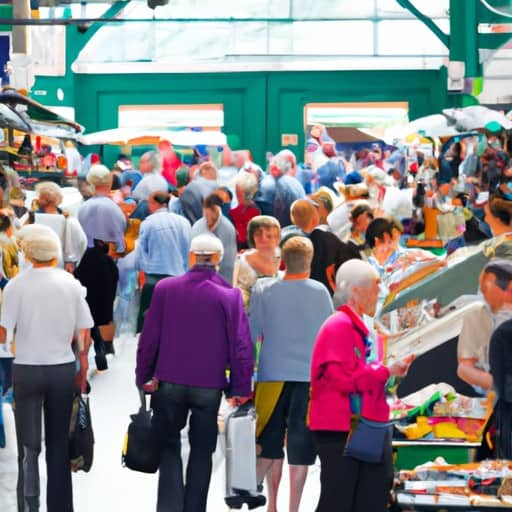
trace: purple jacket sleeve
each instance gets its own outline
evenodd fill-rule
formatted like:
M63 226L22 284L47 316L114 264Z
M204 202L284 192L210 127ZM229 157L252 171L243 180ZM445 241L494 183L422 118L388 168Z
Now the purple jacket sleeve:
M151 305L146 314L144 320L144 325L139 339L137 352L136 377L136 385L139 387L153 378L158 356L163 310L164 297L158 284L155 287L151 302Z
M251 384L254 367L254 362L253 347L248 319L240 290L234 288L233 293L233 300L230 305L231 310L229 316L230 320L228 324L228 337L230 360L230 382L231 392L233 396L247 397L251 394L252 388Z

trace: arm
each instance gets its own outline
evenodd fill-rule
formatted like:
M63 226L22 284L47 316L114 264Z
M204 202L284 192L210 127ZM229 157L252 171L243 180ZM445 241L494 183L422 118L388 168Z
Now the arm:
M155 287L150 307L145 316L143 329L140 336L137 350L136 377L136 384L139 388L146 382L153 378L158 356L161 325L164 312L163 309L164 297L158 283Z
M188 271L189 265L189 255L190 247L192 236L192 229L190 223L187 219L183 218L182 242L181 245L182 255L184 264L183 267L184 272Z
M231 304L231 314L227 318L231 320L228 324L228 338L230 357L230 364L231 370L230 377L231 391L233 396L238 396L245 397L250 395L252 390L252 377L254 369L254 363L253 348L247 314L244 307L241 294L239 290L232 290L236 294L236 298Z
M83 255L87 247L87 239L85 233L76 218L66 217L64 251L64 263L77 263Z
M252 340L254 345L262 338L263 334L263 330L261 320L262 292L262 288L260 284L256 282L253 287L249 299L249 317L250 329Z
M487 390L491 389L493 385L493 379L490 373L476 367L477 359L473 358L469 359L463 358L459 360L457 370L457 376L462 380L470 385L475 385Z

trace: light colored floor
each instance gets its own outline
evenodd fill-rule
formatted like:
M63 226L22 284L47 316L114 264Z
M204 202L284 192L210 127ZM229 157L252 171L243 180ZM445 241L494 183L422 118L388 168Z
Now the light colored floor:
M129 420L129 415L137 411L138 399L134 381L136 339L124 337L116 342L117 355L110 363L110 369L92 380L91 402L93 425L96 440L94 465L90 472L86 474L82 472L73 475L75 512L103 512L113 510L121 510L125 512L149 512L156 509L156 500L157 475L149 475L133 472L121 466L121 448L123 439ZM13 416L9 406L4 405L4 413L6 425L7 447L0 450L0 512L16 512L15 488L17 471L15 437ZM224 462L222 452L218 449L214 457L214 472L211 483L208 501L208 512L224 512L228 509L223 503L225 481L224 474ZM312 512L316 505L319 493L319 468L317 464L311 468L306 484L300 512ZM286 467L279 496L279 512L287 512L289 487ZM42 498L44 504L45 481L44 452L40 458ZM41 512L45 512L47 507L41 506ZM266 506L257 510L266 510Z

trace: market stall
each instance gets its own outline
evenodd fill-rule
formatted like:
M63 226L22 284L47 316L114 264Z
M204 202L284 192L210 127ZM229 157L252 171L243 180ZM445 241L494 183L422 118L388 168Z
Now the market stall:
M396 493L396 501L401 510L429 511L450 510L457 511L482 510L497 511L510 510L512 506L512 462L498 460L456 465L448 464L443 458L439 458L434 461L421 465L412 470L403 470L398 473L398 487Z

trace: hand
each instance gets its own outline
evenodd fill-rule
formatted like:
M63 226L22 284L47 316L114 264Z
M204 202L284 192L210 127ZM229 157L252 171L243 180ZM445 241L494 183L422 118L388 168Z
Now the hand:
M415 359L415 355L412 354L404 359L395 363L389 367L390 376L403 377L407 374L410 366Z
M154 393L158 388L158 383L160 382L156 379L154 378L144 384L143 383L142 389L145 393L150 394Z
M238 407L252 400L252 396L244 397L235 396L230 399L229 400L230 405L233 407Z

